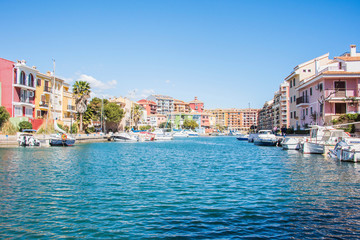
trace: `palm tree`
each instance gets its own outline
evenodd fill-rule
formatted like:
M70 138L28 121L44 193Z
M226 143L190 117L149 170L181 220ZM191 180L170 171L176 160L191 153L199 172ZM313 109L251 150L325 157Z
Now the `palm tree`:
M142 107L139 105L137 104L132 108L131 115L133 118L133 120L135 124L135 129L137 129L137 125L139 121L142 116Z
M89 83L85 81L76 81L73 86L73 92L75 96L76 109L80 116L80 132L84 131L83 130L83 112L84 114L87 108L87 99L90 98L90 94L91 92Z

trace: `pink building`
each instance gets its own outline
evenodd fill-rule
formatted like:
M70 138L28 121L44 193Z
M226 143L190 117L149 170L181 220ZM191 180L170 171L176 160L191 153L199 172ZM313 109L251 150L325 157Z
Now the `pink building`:
M35 67L30 67L26 66L26 62L23 60L16 63L5 59L0 58L0 81L2 86L1 91L1 101L2 105L6 107L12 117L23 117L34 118L35 98L35 93L36 87L35 85L36 75L38 72Z
M194 100L189 102L189 105L192 110L199 112L203 112L204 108L204 103L198 100L196 96L194 99Z
M140 100L136 102L143 107L144 107L147 112L147 115L156 114L157 112L157 105L154 101L143 99Z
M360 112L359 106L360 94L360 54L356 53L356 46L352 44L350 54L336 58L325 66L317 66L315 75L301 82L297 89L298 95L296 99L296 105L299 109L300 116L296 116L299 118L301 127L312 124L325 125L329 125L333 119L338 118L340 114L351 113L356 113Z

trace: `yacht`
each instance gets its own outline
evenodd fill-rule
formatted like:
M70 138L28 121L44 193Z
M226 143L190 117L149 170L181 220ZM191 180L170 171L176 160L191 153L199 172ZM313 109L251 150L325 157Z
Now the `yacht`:
M282 142L282 148L285 150L299 150L301 142L302 139L300 138L290 137L286 137Z
M55 134L51 134L50 136L49 143L50 146L73 146L75 143L75 138L68 134L58 126L56 120L54 120L54 129L59 133Z
M129 133L124 132L122 133L116 133L112 135L113 140L117 142L138 142L138 137L134 135L129 134Z
M151 132L155 135L154 139L158 141L166 141L173 140L173 136L169 133L167 133L162 129L157 129L153 132Z
M244 141L248 141L249 135L250 134L239 134L237 135L236 136L237 140Z
M33 136L33 134L27 132L37 131L35 130L24 130L23 133L19 133L17 139L19 146L24 146L22 147L31 146L40 146L40 141Z
M260 130L257 135L253 140L255 145L266 146L274 146L277 144L278 140L274 134L273 135L271 130Z
M172 136L175 138L176 136L176 138L185 137L189 137L188 133L184 131L178 131L174 132Z

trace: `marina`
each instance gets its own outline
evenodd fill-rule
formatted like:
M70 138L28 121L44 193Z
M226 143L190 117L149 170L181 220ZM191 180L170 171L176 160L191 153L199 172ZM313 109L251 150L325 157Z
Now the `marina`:
M0 212L1 228L0 237L33 239L44 238L125 238L135 239L152 237L161 238L231 238L235 236L246 238L266 238L270 235L277 239L325 238L329 236L336 238L360 238L360 222L353 219L359 219L360 205L360 194L357 187L360 182L360 174L356 164L327 159L320 155L304 155L297 151L284 151L279 147L256 146L232 137L200 137L175 139L171 141L154 141L125 144L110 142L79 144L69 148L0 148L1 207Z

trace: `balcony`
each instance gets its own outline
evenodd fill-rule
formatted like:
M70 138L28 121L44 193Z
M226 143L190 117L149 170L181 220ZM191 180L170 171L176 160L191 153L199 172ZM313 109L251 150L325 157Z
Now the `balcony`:
M44 92L47 93L51 93L52 92L50 87L46 86L44 86Z
M71 105L67 105L67 111L74 112L75 112L75 106Z
M48 109L49 106L49 102L44 101L40 101L39 105L41 109L42 108Z
M359 97L358 90L359 89L341 88L335 88L333 89L326 89L325 91L325 95L327 99L341 99L341 100L345 98L350 98Z
M296 103L297 107L299 105L309 105L309 98L306 94L305 96L303 96L296 98Z
M22 88L24 89L31 90L35 91L36 90L36 86L35 88L34 83L29 83L31 84L27 85L23 82L17 82L15 81L13 86L16 87Z

